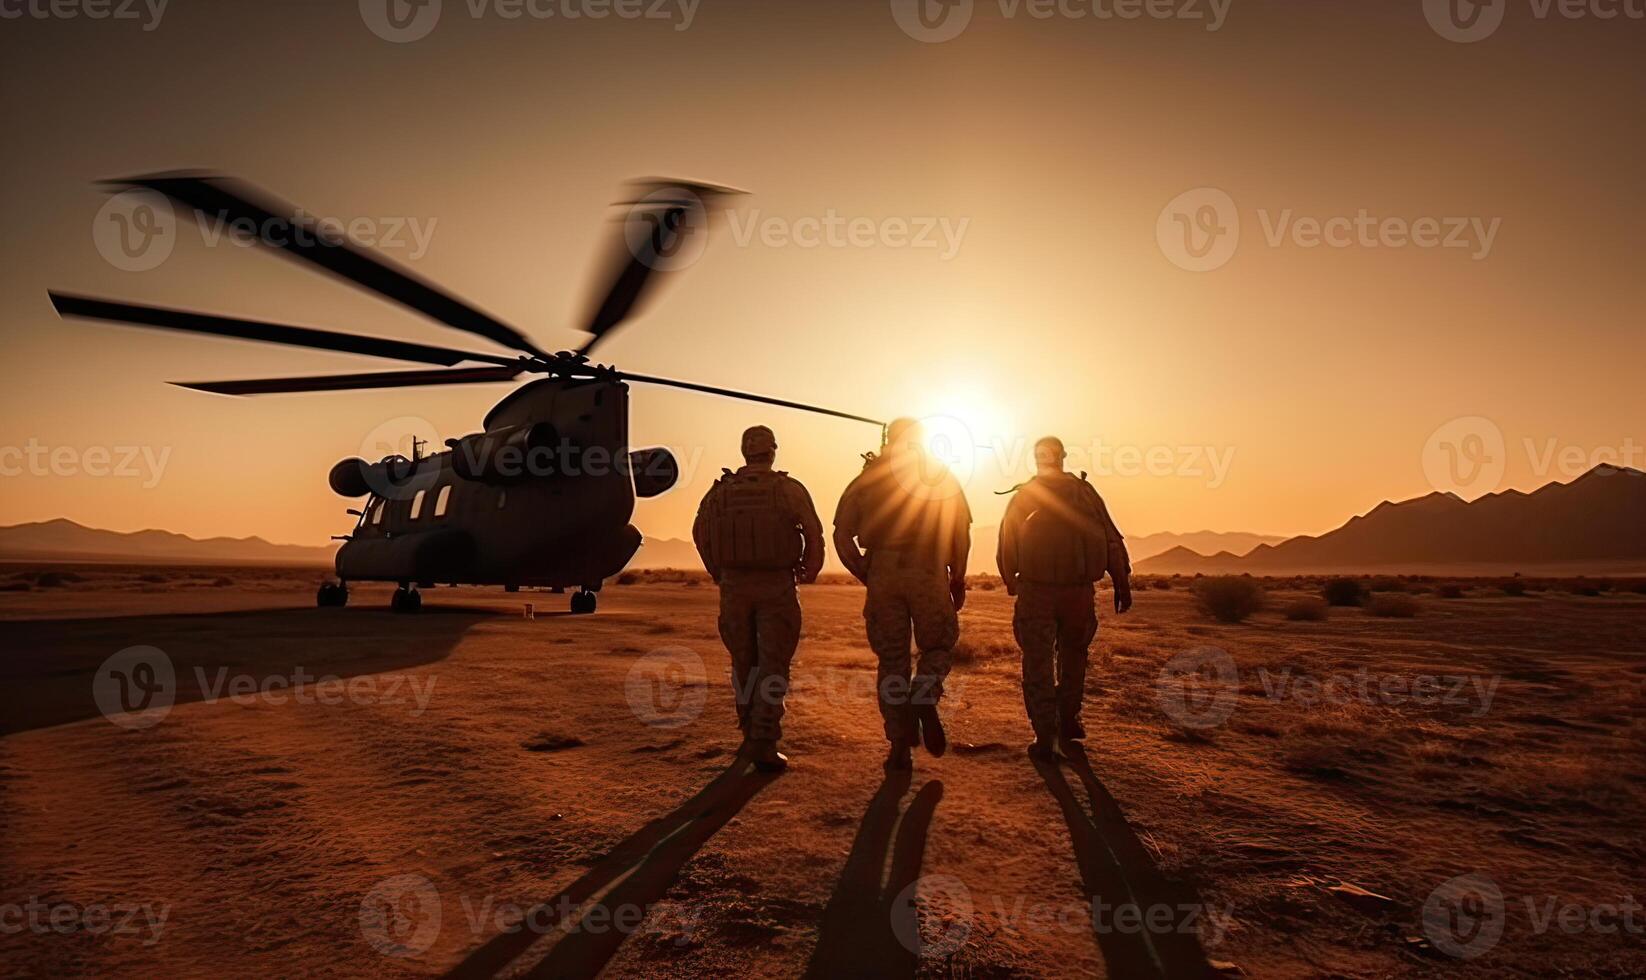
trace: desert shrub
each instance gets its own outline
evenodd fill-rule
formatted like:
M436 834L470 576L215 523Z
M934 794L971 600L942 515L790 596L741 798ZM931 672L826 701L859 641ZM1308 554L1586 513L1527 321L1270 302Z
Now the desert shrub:
M75 573L67 572L50 571L41 573L35 583L42 588L48 588L59 587L85 581L83 577Z
M31 591L33 587L31 583L25 580L18 580L0 584L0 592L16 592Z
M1400 594L1381 594L1373 597L1367 607L1371 615L1387 618L1413 618L1419 613L1419 603L1409 596Z
M973 666L998 661L1008 661L1018 657L1019 652L1014 643L998 640L963 637L953 648L951 654L951 662L957 666Z
M1646 581L1642 581L1635 584L1632 591L1637 594L1646 594Z
M627 570L619 574L614 583L619 586L628 586L636 584L640 581L640 577L639 573L633 570Z
M1367 586L1367 591L1374 593L1401 593L1407 591L1407 585L1398 578L1387 576L1373 578Z
M1293 621L1319 621L1327 619L1328 607L1324 599L1312 596L1305 596L1294 601L1285 607L1284 614L1287 619Z
M1218 576L1199 579L1192 590L1202 610L1220 621L1227 622L1240 622L1264 606L1264 590L1256 581L1246 576Z
M1505 595L1513 597L1525 596L1527 590L1526 584L1518 580L1510 580L1503 583L1501 588Z
M1597 597L1601 595L1601 590L1596 586L1585 583L1576 583L1571 588L1571 593L1578 596L1589 597Z
M1151 588L1156 590L1167 591L1172 590L1172 582L1167 579L1161 578L1153 581Z
M235 582L230 578L221 576L216 578L210 583L212 587L223 588L232 586Z
M161 584L169 581L168 576L158 573L146 573L138 576L138 580L145 583L156 584Z
M1326 582L1322 591L1323 598L1330 606L1358 606L1362 604L1364 593L1361 585L1356 579L1338 578Z
M1462 586L1454 583L1441 585L1438 590L1439 597L1447 599L1455 599L1463 597L1464 591Z

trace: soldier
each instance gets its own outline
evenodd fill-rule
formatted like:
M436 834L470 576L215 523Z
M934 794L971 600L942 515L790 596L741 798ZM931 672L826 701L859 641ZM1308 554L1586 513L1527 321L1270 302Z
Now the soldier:
M961 486L949 471L924 451L917 422L903 418L889 425L884 453L869 457L861 474L846 488L836 512L834 538L844 566L867 587L864 615L869 644L878 658L877 695L890 748L886 768L904 771L912 767L911 747L922 742L933 756L943 755L947 743L937 708L959 634L958 612L964 603L971 516ZM911 678L910 632L920 655Z
M741 450L746 464L734 473L727 469L705 495L694 523L693 537L706 569L720 587L721 606L719 630L730 655L739 726L758 770L778 773L787 767L787 757L777 750L791 665L803 623L795 583L814 583L824 563L822 527L806 488L785 472L773 470L777 446L772 430L757 425L743 432Z
M1017 488L1001 524L997 560L1007 593L1015 596L1014 633L1023 653L1023 684L1026 709L1036 737L1028 752L1037 761L1055 760L1057 738L1070 747L1085 737L1080 718L1090 645L1097 631L1093 584L1107 572L1114 583L1114 608L1118 615L1132 607L1129 558L1124 542L1101 497L1081 473L1078 477L1063 470L1066 453L1061 440L1046 436L1035 444L1036 477Z

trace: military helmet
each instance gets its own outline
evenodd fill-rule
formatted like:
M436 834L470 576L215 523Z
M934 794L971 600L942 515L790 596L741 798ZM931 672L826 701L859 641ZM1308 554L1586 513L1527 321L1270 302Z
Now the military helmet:
M778 447L773 430L763 425L757 425L746 429L742 435L741 444L741 452L746 461L762 456L774 455Z

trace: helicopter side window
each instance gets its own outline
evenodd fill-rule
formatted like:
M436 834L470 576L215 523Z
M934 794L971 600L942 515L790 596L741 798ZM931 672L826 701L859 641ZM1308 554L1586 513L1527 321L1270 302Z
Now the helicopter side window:
M412 501L409 515L409 519L416 520L420 517L426 492L422 490L418 490L414 496Z
M374 526L382 523L385 507L385 501L379 499L373 508L371 522Z
M434 517L439 518L446 515L450 498L452 493L452 485L448 484L440 489L436 500L434 512Z

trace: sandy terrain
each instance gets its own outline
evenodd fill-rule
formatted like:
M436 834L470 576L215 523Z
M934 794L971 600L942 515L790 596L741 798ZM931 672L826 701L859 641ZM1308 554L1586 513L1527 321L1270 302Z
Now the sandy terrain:
M1106 618L1089 687L1090 758L1038 769L1028 762L1008 599L1000 591L974 591L946 714L955 747L941 760L917 754L913 779L887 779L855 586L817 586L802 592L808 619L787 723L791 772L763 778L741 766L712 587L654 580L607 588L595 617L564 616L565 595L434 589L419 617L388 614L386 589L358 588L347 610L312 609L312 571L98 568L64 585L0 593L0 966L7 975L632 976L1151 976L1215 969L1254 976L1646 976L1642 912L1619 920L1645 865L1646 595L1543 593L1516 599L1479 585L1455 600L1421 594L1416 618L1386 619L1338 608L1323 622L1294 622L1268 610L1237 626L1209 621L1182 587L1142 591L1132 615ZM161 649L177 680L170 712L104 717L93 695L106 657L136 645ZM1466 874L1474 895L1435 889ZM1486 878L1502 900L1477 899Z

